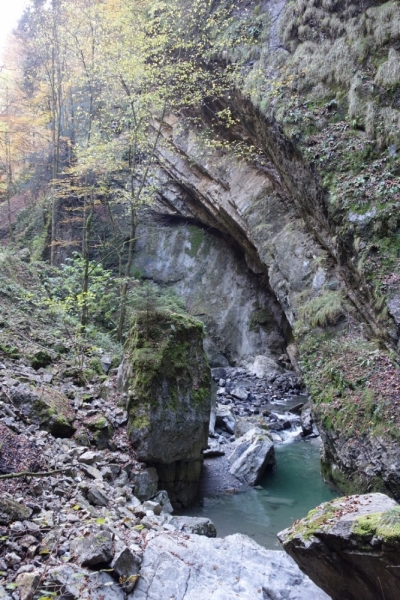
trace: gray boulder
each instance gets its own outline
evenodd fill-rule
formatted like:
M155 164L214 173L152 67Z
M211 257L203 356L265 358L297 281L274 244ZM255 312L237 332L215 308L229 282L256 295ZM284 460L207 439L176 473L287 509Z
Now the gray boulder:
M66 564L49 570L46 575L47 587L51 590L63 590L62 598L70 600L124 600L125 596L123 589L112 578L108 573L103 572L95 573L86 571L72 564Z
M286 551L309 577L335 600L376 600L381 597L387 600L397 600L400 596L399 566L400 562L400 506L393 500L382 494L379 493L344 497L322 504L309 513L307 517L295 523L292 527L277 534Z
M216 412L216 420L215 425L231 434L235 433L236 424L236 420L232 412L226 406L222 405L218 405Z
M311 413L311 408L309 404L306 404L303 408L301 412L301 417L302 435L305 436L311 435L313 432L313 419Z
M149 499L153 497L157 493L158 487L158 480L159 480L157 472L154 467L149 467L137 473L131 473L130 477L134 485L134 489L135 495L140 501L144 501Z
M0 497L0 525L8 525L15 521L19 521L27 519L31 515L32 511L28 508L17 502L11 499L4 497Z
M258 428L253 428L240 438L235 441L233 445L233 450L228 459L230 466L229 472L240 480L250 485L256 485L264 473L268 465L273 465L275 462L274 447L273 442L269 434Z
M141 575L134 593L128 596L128 600L157 600L173 598L177 600L250 600L271 598L285 600L329 600L325 593L320 590L300 571L292 560L282 552L267 550L261 547L248 537L238 534L223 538L210 539L200 536L188 536L184 541L180 535L167 533L159 535L150 541L146 548L142 565Z
M282 372L281 368L275 360L267 356L261 355L256 356L253 364L250 368L250 372L256 375L257 378L270 378L276 376Z
M246 401L249 395L249 393L245 388L237 386L231 390L230 394L236 398L242 401Z
M94 485L89 487L87 494L87 498L92 505L105 507L108 506L109 500L104 490L97 486Z
M215 526L210 519L203 517L197 517L177 516L173 517L169 520L169 524L173 526L177 530L181 532L205 536L211 538L215 538L217 534Z
M123 581L125 591L132 591L136 583L140 568L141 559L124 544L121 541L116 544L114 557L111 563L111 567L118 579Z
M71 544L71 554L74 555L78 563L82 566L92 566L109 562L113 557L113 537L111 533L107 531L97 531L99 532L94 532L87 536L74 539Z

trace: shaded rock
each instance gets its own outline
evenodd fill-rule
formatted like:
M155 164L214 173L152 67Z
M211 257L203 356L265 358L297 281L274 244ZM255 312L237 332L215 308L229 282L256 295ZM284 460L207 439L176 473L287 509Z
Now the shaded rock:
M217 382L221 379L226 379L226 369L221 367L216 367L218 368L213 368L211 369L211 373L213 380Z
M15 521L20 521L29 518L32 513L32 510L15 501L5 497L0 497L0 524L4 525L8 525Z
M229 462L231 466L229 472L242 481L250 485L255 485L263 475L267 466L275 463L274 448L272 440L267 433L258 428L254 428L249 431L243 436L234 442L233 447L233 451L228 458Z
M131 473L130 477L134 485L134 490L135 494L140 501L148 500L153 497L157 493L158 487L158 480L159 480L157 472L154 467L149 467L137 473Z
M235 417L230 410L222 405L218 405L216 412L216 426L226 431L231 434L235 434L236 421Z
M238 534L221 539L211 539L200 536L190 536L182 544L182 538L174 534L162 534L151 540L145 549L140 578L134 593L128 600L156 600L171 598L178 600L232 600L236 598L243 600L250 600L271 598L290 600L328 600L327 596L320 590L300 571L292 560L282 552L267 550L259 546L248 537Z
M114 557L110 565L117 576L125 582L124 589L127 591L131 591L136 583L136 577L140 571L141 558L134 554L125 544L118 542L116 545Z
M335 600L375 600L380 597L389 600L397 600L400 595L400 580L398 572L400 561L400 507L395 501L384 495L379 493L339 498L321 505L309 513L307 517L295 523L292 527L277 534L286 551L309 577Z
M92 566L107 563L113 558L113 535L107 531L99 531L96 533L92 533L87 536L74 539L71 544L71 552L76 558L78 563L82 566Z
M86 571L74 565L69 564L57 567L49 570L45 579L49 582L49 588L58 591L62 588L63 592L62 598L70 600L124 600L125 596L123 590L112 578L109 574L104 572L94 573Z
M159 491L154 497L153 500L161 505L163 513L170 514L173 512L173 508L171 504L169 499L168 494L165 490L161 490L163 491Z
M186 507L193 503L196 500L198 491L202 467L202 460L195 461L179 461L169 464L159 464L157 468L159 479L159 486L167 490L173 506L177 508Z

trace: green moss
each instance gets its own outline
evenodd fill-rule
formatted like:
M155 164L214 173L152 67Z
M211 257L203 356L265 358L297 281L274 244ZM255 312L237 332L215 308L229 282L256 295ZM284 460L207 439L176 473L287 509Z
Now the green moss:
M101 415L94 415L94 416L87 420L86 423L87 427L93 430L101 430L105 428L109 425L108 421L105 416Z
M299 327L307 328L324 327L337 324L343 315L342 300L342 294L338 291L334 291L324 290L321 294L305 303L299 310Z
M358 517L352 527L352 532L356 535L370 538L375 537L382 540L386 543L400 543L400 507L395 507L387 511Z
M132 377L129 384L129 394L128 409L130 430L147 428L150 424L148 414L153 410L159 409L168 413L177 411L180 397L184 396L197 405L208 401L210 397L210 389L211 381L209 369L205 368L206 360L201 342L203 335L203 325L193 318L178 314L148 313L143 312L136 315L135 322L125 349L131 365Z
M41 350L37 352L31 357L31 366L36 370L41 369L39 368L44 368L51 364L53 360L51 355L46 351L45 350Z
M271 324L275 324L275 320L268 307L264 307L264 308L253 311L250 316L249 327L249 331L259 331L259 327L262 326L266 328Z

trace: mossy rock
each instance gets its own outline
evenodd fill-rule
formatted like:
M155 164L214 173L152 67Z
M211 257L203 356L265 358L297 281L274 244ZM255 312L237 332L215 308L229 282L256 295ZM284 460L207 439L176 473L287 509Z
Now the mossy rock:
M75 416L70 404L69 399L62 393L49 386L42 386L38 388L34 388L25 384L21 384L10 389L10 394L11 400L28 419L40 427L49 431L57 437L70 437L74 434L75 430L73 422Z
M126 346L122 379L124 388L128 393L128 426L130 438L138 454L138 459L153 462L169 463L183 459L199 459L207 437L211 400L211 374L203 348L203 325L195 319L184 315L172 313L142 312L137 315Z
M48 352L44 350L40 350L33 355L30 360L32 368L36 369L34 370L38 370L41 368L45 368L50 365L53 361L52 357Z
M86 427L90 432L89 436L99 449L104 449L108 447L111 438L114 432L114 430L111 424L103 414L100 413L93 416L88 419L84 423Z

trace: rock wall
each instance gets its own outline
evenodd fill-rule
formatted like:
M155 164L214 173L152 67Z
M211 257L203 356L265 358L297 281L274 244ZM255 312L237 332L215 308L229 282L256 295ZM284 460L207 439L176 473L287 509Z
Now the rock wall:
M163 169L158 201L153 209L164 216L187 219L219 231L232 246L241 248L250 271L265 275L265 283L277 299L293 332L306 381L312 396L314 417L322 433L326 450L325 473L345 491L383 491L400 498L400 476L391 459L398 446L396 435L396 412L391 411L396 391L387 390L382 394L383 381L395 377L395 370L384 350L388 339L383 323L377 315L372 292L355 267L346 243L329 217L326 194L315 173L273 119L268 119L238 94L230 102L237 123L235 131L228 134L233 138L254 144L259 150L258 158L245 160L235 157L234 153L204 146L201 135L184 127L174 115L169 116L163 129L164 141L158 150ZM372 456L365 454L365 448L374 443L378 435L381 450ZM377 367L383 369L382 380L376 378ZM216 127L216 136L228 135ZM368 337L381 338L380 346ZM350 448L348 453L341 453L344 447Z
M290 330L283 312L269 287L267 278L263 272L255 273L250 271L239 249L233 247L218 231L196 225L184 220L154 221L154 215L142 213L137 230L137 240L135 248L135 265L145 279L150 279L163 286L170 286L185 302L186 310L206 325L205 347L211 367L253 363L256 356L265 355L277 358L285 351L286 341L284 335L290 336Z

